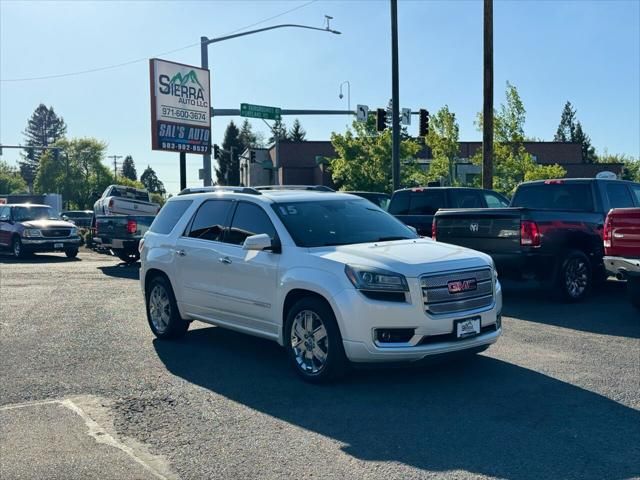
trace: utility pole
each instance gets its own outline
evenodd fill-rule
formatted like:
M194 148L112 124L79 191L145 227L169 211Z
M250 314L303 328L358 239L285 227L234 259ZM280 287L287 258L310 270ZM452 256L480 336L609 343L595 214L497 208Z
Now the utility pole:
M117 183L117 160L121 158L123 158L123 156L119 155L112 155L106 157L109 158L113 159L114 173L114 179Z
M484 0L484 55L483 94L484 98L483 109L483 158L482 181L483 188L488 189L493 189L493 79L493 0Z
M392 51L392 169L393 191L399 189L400 181L400 129L399 106L399 77L398 54L398 35L397 12L397 0L390 0L391 10L391 29Z

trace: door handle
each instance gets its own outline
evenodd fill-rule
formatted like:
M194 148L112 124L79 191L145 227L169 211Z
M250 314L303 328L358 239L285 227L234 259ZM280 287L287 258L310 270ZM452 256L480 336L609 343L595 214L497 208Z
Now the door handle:
M176 254L180 256L185 256L186 254L186 252L185 251L181 249L182 250L176 250Z
M221 257L220 259L219 257L219 262L225 264L230 264L233 262L228 258L230 257Z

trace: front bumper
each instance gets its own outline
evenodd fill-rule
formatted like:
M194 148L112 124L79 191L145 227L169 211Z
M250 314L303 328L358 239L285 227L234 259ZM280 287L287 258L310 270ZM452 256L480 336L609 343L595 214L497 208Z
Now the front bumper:
M70 238L51 239L33 238L22 238L21 240L24 248L34 252L42 252L59 251L76 248L79 248L80 244L80 237L72 237Z
M619 276L623 278L634 277L640 277L640 259L636 258L613 257L605 256L603 260L607 271L610 275Z
M409 302L400 303L370 300L354 289L345 290L333 298L335 305L336 317L342 334L345 353L349 360L357 363L418 361L428 356L448 353L487 346L496 342L502 333L501 317L502 303L501 285L496 281L494 302L490 306L481 309L440 315L430 315L425 312L420 285L416 279L409 279ZM453 333L456 320L480 317L481 333L471 338L455 339ZM377 329L414 329L413 337L408 342L383 344L376 339Z

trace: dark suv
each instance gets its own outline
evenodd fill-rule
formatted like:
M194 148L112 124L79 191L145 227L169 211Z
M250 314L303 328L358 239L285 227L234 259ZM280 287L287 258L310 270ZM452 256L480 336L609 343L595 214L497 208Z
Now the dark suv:
M0 248L10 248L16 258L22 258L31 253L38 252L64 251L67 257L72 258L77 257L80 240L76 226L69 222L61 220L54 210L50 206L31 204L10 204L8 205L0 205Z

